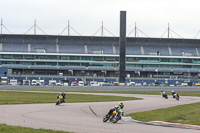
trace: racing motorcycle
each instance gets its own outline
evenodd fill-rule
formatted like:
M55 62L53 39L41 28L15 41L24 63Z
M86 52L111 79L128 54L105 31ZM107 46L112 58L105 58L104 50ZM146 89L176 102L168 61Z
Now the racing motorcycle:
M107 122L108 120L113 123L119 122L117 121L123 118L122 117L124 114L123 109L117 109L113 111L111 115L107 114L104 116L103 121L103 122Z
M63 97L64 96L60 95L57 100L56 105L58 105L62 103L63 101Z
M174 96L174 98L178 101L179 101L179 97L176 93L172 95Z
M168 97L167 93L166 93L162 95L165 99L168 99Z

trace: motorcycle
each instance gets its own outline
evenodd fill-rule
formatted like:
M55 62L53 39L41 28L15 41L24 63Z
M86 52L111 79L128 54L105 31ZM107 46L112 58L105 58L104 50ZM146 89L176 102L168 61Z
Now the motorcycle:
M175 94L173 95L176 100L179 101L179 98L178 94Z
M56 105L57 105L61 104L63 100L63 96L61 95L60 95L57 100Z
M123 109L117 109L119 110L114 110L111 115L107 114L104 116L103 121L103 122L107 122L108 120L113 123L117 123L121 118L122 120L122 116L124 115Z
M165 99L168 99L167 93L166 93L162 95Z

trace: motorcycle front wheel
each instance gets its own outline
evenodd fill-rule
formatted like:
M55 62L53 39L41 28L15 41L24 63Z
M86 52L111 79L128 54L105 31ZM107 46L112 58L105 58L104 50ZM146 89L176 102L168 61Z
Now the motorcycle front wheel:
M59 99L58 101L57 99L56 105L59 105L60 103Z
M108 114L104 116L103 121L103 122L107 122L109 119L109 115Z

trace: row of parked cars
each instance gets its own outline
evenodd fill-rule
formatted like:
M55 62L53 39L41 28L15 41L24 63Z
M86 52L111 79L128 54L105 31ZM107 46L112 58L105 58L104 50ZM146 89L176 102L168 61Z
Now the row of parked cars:
M34 80L36 79L31 80L25 79L22 81L18 82L17 79L13 79L7 80L7 78L2 78L0 83L4 84L13 85L20 85L37 86L69 86L69 85L72 86L126 86L124 85L129 86L168 86L172 87L177 86L200 86L200 83L196 83L194 84L191 82L190 81L184 82L177 84L160 84L159 82L149 83L144 82L140 83L134 82L128 82L125 84L120 83L118 82L114 82L110 83L105 81L100 82L94 81L87 82L81 81L74 81L70 84L68 80L63 80L59 82L58 82L55 80L49 80L48 83L43 80ZM8 80L8 84L7 82Z

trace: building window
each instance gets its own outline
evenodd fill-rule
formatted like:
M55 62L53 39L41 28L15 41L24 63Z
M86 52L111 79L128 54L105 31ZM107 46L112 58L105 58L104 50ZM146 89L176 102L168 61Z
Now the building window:
M194 54L192 52L188 52L182 51L182 56L192 56Z
M160 52L158 51L149 51L149 55L160 55Z
M36 48L33 50L37 53L46 53L47 52L45 48Z
M95 54L103 54L104 53L103 49L94 49L90 51L92 52L90 53Z

